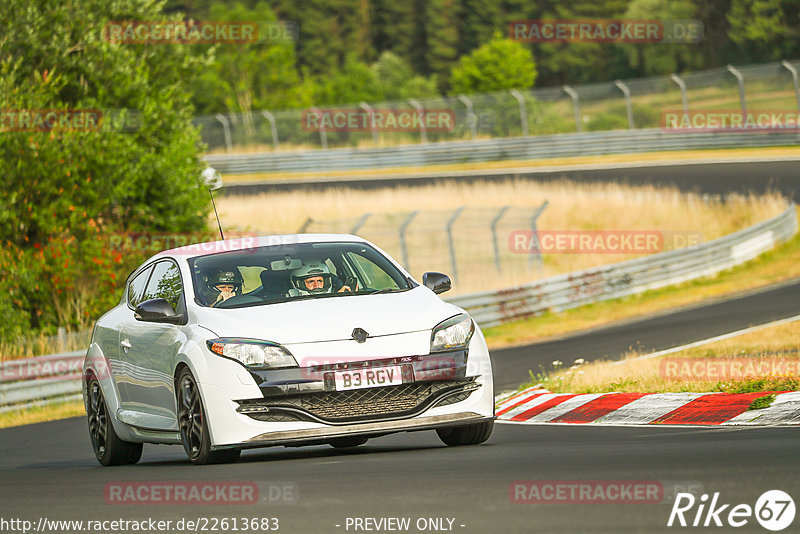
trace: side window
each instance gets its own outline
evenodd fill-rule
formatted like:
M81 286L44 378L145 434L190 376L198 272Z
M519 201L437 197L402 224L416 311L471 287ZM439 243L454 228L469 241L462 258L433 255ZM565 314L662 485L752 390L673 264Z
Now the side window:
M336 266L330 258L329 258L324 261L325 265L329 268L330 272L335 276L338 276L337 268Z
M143 293L150 274L152 270L152 267L148 267L136 276L128 285L128 302L130 306L135 308L142 300Z
M244 281L241 293L244 294L251 292L261 286L261 272L267 270L263 267L257 266L240 266L238 268Z
M178 304L181 298L183 291L180 272L176 264L170 261L163 261L156 264L142 300L148 300L156 298L162 298L169 302L177 314L183 311L178 309Z

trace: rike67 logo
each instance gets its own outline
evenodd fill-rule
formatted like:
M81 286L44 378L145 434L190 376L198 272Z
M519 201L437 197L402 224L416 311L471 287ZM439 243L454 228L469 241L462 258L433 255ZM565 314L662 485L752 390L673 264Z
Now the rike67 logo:
M699 499L690 493L679 493L674 502L668 521L667 526L717 527L728 526L736 528L746 525L754 518L763 528L772 531L781 531L791 525L795 517L795 504L791 496L780 490L768 490L757 499L754 508L747 504L724 504L720 499L720 492L714 492L710 500L708 494L702 494Z

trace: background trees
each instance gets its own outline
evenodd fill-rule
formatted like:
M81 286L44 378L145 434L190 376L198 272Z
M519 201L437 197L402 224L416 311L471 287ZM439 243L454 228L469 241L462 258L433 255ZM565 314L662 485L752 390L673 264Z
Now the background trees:
M105 119L99 129L15 131L0 124L0 203L0 292L1 338L56 326L83 327L117 298L126 270L140 258L107 247L109 232L205 232L209 199L199 177L203 150L191 119L199 114L234 113L245 121L255 111L335 105L592 82L797 57L800 46L800 5L794 0L572 0L249 0L5 0L0 3L0 110L43 109L98 109ZM507 39L510 21L537 19L698 19L704 23L704 41L693 44L518 43ZM183 20L187 19L273 22L281 19L298 25L297 42L259 42L245 45L115 44L102 39L104 24L116 20Z
M109 232L194 232L205 228L209 199L200 179L202 146L191 121L195 111L191 104L193 79L205 66L208 59L181 46L115 45L104 40L101 33L107 20L163 18L156 4L127 0L17 0L0 3L0 108L7 118L17 110L99 110L104 119L100 128L15 129L5 120L0 133L0 204L0 241L2 252L0 287L3 322L0 331L4 338L48 325L83 326L117 298L124 258L102 241Z

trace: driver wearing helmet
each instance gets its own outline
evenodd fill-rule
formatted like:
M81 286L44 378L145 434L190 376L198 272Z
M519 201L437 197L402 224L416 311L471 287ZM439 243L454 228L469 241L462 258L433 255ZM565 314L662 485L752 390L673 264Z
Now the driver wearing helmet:
M214 292L218 293L216 300L210 305L213 307L220 303L225 301L234 296L241 293L243 283L243 279L237 268L231 271L221 271L210 277L208 285L213 294Z
M288 293L290 297L314 295L330 294L334 292L334 282L341 282L337 279L334 281L334 277L327 266L324 262L313 260L315 261L304 262L299 268L292 271L291 276L291 287ZM353 291L349 285L342 285L336 292Z

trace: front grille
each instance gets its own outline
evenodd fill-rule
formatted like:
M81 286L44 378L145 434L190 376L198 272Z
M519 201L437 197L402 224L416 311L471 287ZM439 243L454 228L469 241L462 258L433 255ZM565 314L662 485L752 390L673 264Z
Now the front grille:
M477 387L472 379L419 382L391 386L336 392L319 392L246 402L247 407L260 406L268 408L271 415L286 410L306 412L315 418L332 422L347 422L367 419L371 420L412 414L428 407L437 399L448 393L463 400ZM273 420L265 418L266 413L247 414L258 420ZM449 402L449 397L441 402L449 404L458 400Z
M255 413L248 413L247 415L256 420L266 422L291 422L304 420L304 417L298 414L282 412L275 413L267 412L261 413L257 412Z

